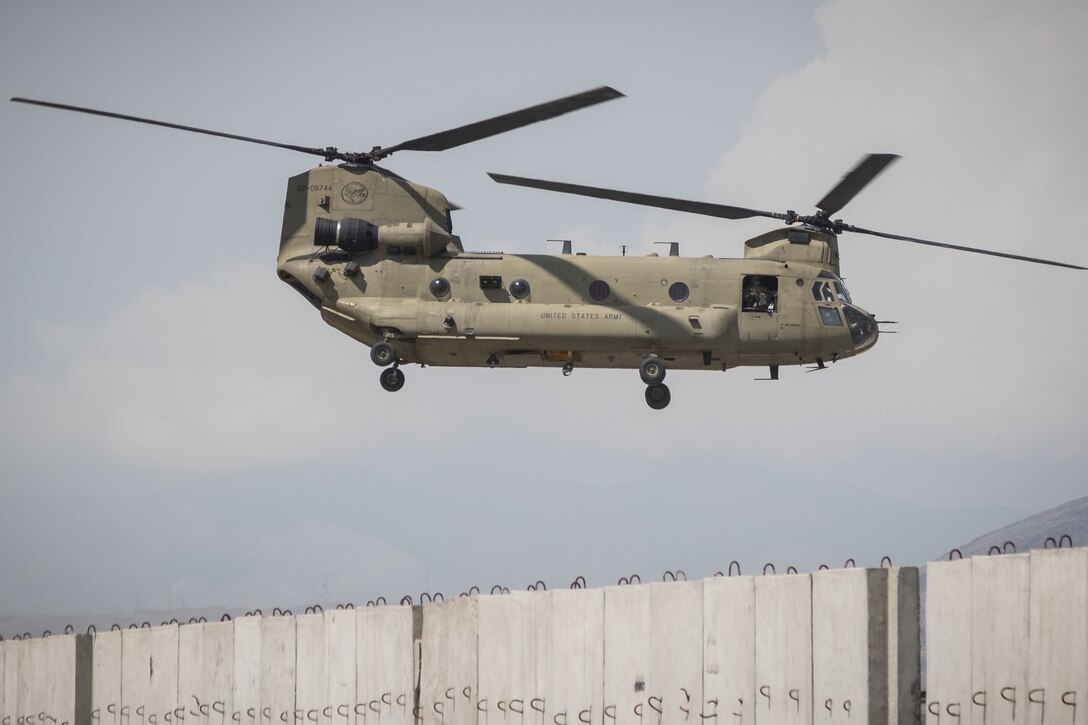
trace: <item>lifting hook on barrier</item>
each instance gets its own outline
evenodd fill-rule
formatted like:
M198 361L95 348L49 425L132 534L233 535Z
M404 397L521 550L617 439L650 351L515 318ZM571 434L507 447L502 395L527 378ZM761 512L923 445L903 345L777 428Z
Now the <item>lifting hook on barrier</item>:
M546 591L547 587L543 581L538 579L537 581L527 587L527 591Z
M888 569L893 567L892 559L886 555L881 558L880 563L880 568L885 568L885 563Z
M404 595L400 601L400 605L412 606L413 602L411 595Z
M1044 549L1063 548L1067 541L1070 548L1073 544L1071 536L1067 534L1062 534L1057 540L1052 536L1047 537L1044 543Z
M953 554L958 555L958 559L962 560L963 558L962 552L958 548L954 548L949 552L948 557L948 561L953 561Z
M587 588L587 583L585 577L579 574L570 584L570 589L583 589Z
M679 581L679 577L683 576L683 580L687 582L687 576L683 569L678 569L674 571L670 570L665 571L662 576L662 580L663 582L671 580L671 581L675 582Z
M640 585L642 583L640 575L636 574L633 574L628 577L621 577L616 584L621 585L633 585L637 580Z
M480 594L480 589L477 585L473 585L466 592L462 592L459 596L462 597L469 597Z
M770 568L772 574L776 574L776 570L774 564L769 562L764 565L763 571L763 575L767 575L768 568Z
M787 567L786 574L798 574L798 571L795 566L791 565Z
M843 568L852 568L856 567L856 563L853 557L848 558L844 564Z

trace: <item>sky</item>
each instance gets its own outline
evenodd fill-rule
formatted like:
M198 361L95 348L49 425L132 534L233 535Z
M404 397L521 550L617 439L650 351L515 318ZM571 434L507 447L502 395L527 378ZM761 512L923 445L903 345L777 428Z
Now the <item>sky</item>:
M869 352L814 374L788 367L777 383L756 381L766 371L669 372L673 401L664 412L648 409L636 371L407 369L404 391L383 392L366 348L333 330L274 273L286 179L315 163L294 152L5 102L0 105L0 276L0 614L102 614L168 607L288 607L535 583L564 588L579 575L598 587L635 572L648 581L678 568L694 579L739 562L744 572L845 562L920 564L993 528L1086 494L1088 459L1083 302L1088 274L854 235L841 237L842 271L857 303L898 326ZM1088 265L1077 216L1088 190L1088 6L1075 0L1009 1L604 2L30 3L0 3L0 85L6 94L81 105L299 145L367 151L605 84L627 97L439 154L402 152L385 163L397 173L441 190L459 206L454 226L468 249L555 254L547 238L566 238L590 254L650 253L658 240L679 241L682 256L741 256L743 240L772 228L769 220L724 221L497 185L490 171L805 214L865 153L897 153L903 157L839 214L849 223L883 231Z

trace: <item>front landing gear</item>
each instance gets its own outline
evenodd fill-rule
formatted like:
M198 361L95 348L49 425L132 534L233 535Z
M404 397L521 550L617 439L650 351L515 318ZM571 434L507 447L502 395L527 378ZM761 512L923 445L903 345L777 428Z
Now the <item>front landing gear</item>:
M660 383L655 383L647 386L645 393L645 399L647 404L654 410L660 410L668 406L671 400L671 393L667 385Z
M388 341L384 340L375 344L371 349L370 357L376 365L387 368L380 373L379 381L383 389L389 392L399 391L405 384L405 375L399 368L399 363L394 345Z
M668 387L663 383L666 373L665 361L655 355L649 355L641 361L639 368L640 377L647 386L645 394L646 403L653 409L658 410L665 408L671 400L671 393Z

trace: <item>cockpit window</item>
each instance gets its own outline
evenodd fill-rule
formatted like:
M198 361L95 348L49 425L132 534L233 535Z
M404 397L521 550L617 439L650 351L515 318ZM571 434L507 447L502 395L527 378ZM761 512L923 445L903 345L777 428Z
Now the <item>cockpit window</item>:
M773 276L745 275L742 281L742 311L749 312L761 312L774 313L777 307L778 278Z
M850 296L843 283L839 280L829 281L817 279L812 286L812 294L814 299L818 302L823 302L833 304L837 302L851 302Z
M829 326L842 326L843 323L838 310L834 308L820 306L818 307L822 323Z

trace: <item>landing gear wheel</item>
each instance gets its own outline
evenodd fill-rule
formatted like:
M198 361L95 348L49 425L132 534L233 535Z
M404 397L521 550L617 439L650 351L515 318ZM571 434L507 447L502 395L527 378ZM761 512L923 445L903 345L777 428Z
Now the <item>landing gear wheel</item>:
M666 373L666 368L663 360L653 355L643 358L639 366L639 371L642 381L648 385L660 384L664 380Z
M658 383L648 385L646 389L645 398L648 405L655 410L660 410L668 406L671 400L671 393L669 389L665 384Z
M396 352L394 347L389 341L382 341L375 344L371 349L370 355L373 362L380 367L385 367L395 362L397 358Z
M391 367L381 372L379 379L383 389L389 392L394 392L398 391L404 386L405 380L405 374L397 367Z

